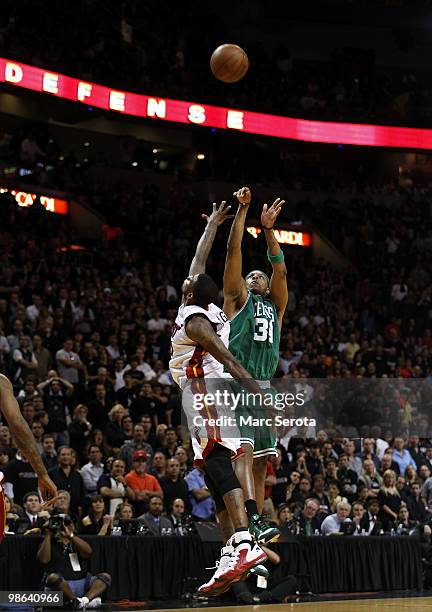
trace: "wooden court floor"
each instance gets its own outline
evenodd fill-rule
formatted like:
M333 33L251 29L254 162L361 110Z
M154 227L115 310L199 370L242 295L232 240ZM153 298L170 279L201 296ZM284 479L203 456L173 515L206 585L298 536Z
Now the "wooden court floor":
M410 598L369 599L355 600L330 601L322 602L316 601L312 602L271 605L273 604L259 605L216 607L190 608L195 612L222 612L222 610L226 610L230 612L341 612L394 612L398 611L407 612L423 612L432 611L432 597L414 597ZM157 612L176 612L173 609L169 610L160 610ZM187 609L183 607L182 612Z

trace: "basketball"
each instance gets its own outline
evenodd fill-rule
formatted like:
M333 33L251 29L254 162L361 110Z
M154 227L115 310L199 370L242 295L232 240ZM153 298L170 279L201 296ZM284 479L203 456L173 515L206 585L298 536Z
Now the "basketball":
M217 79L226 83L232 83L240 81L244 77L248 70L249 66L249 60L244 50L236 44L223 44L216 49L213 53L210 60L210 66L213 74Z

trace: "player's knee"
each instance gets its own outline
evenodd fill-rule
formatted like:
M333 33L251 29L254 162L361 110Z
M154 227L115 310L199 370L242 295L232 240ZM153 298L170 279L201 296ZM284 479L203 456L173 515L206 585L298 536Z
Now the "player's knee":
M254 471L260 474L267 470L267 466L268 458L267 456L262 456L264 457L260 457L254 458L254 460L253 467Z
M106 588L109 588L111 585L111 580L112 582L111 576L110 574L106 572L104 572L97 574L96 577L97 578L103 582L106 586Z
M63 579L61 575L56 573L50 573L46 579L46 586L50 588L50 589L54 589L59 587Z
M240 484L238 479L234 472L231 461L231 452L226 448L217 444L212 452L206 460L206 470L217 492L222 496L234 489L240 488Z

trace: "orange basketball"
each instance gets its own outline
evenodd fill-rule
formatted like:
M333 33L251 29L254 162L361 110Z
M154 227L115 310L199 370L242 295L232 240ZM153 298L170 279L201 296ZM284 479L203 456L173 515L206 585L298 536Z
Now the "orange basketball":
M226 83L233 83L242 79L248 71L249 65L249 60L244 50L240 47L234 44L223 44L216 49L213 53L210 60L210 65L213 75L218 79Z

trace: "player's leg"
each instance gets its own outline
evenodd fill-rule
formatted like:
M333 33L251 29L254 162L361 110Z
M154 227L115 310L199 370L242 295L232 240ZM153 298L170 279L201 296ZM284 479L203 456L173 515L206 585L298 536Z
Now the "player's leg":
M253 476L255 488L255 493L257 506L259 514L262 514L264 504L265 490L265 482L267 470L267 466L268 456L261 456L254 458L253 463Z
M227 542L226 546L222 548L220 561L217 569L210 581L200 587L198 591L211 595L218 595L225 591L231 583L239 581L249 570L266 559L266 555L254 542L248 528L248 521L245 509L243 493L231 462L231 450L221 445L216 443L212 451L206 459L205 468L209 488L215 492L218 514L222 519L223 523L222 527L226 534L228 527L227 516L230 519L234 532ZM222 500L226 510L227 517L223 513Z
M267 523L261 516L264 504L265 488L265 482L267 470L267 463L269 456L276 454L275 445L276 447L276 438L270 428L261 428L254 442L254 452L253 471L257 508L258 514L250 518L249 528L258 541L264 543L273 542L279 539L280 533L278 528Z

